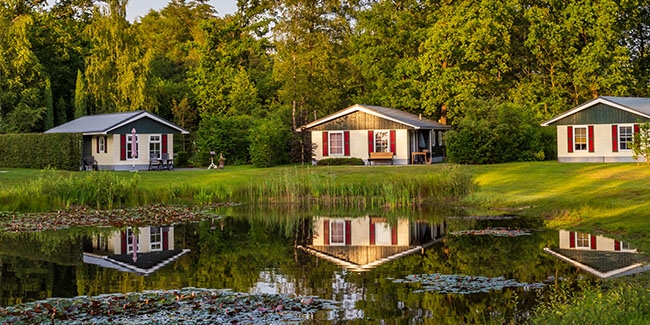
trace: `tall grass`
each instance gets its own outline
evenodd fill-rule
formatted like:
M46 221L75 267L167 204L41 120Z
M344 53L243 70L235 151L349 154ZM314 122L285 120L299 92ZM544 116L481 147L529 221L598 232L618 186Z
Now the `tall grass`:
M285 171L281 178L267 178L255 183L251 182L248 187L241 188L234 192L232 198L245 198L256 203L285 203L331 205L362 206L386 206L394 208L408 206L417 206L430 202L450 200L458 200L476 189L476 184L471 175L458 166L452 166L436 171L431 171L424 174L409 174L379 179L368 179L362 182L354 183L337 181L336 177L324 177L320 175L301 172L289 169Z

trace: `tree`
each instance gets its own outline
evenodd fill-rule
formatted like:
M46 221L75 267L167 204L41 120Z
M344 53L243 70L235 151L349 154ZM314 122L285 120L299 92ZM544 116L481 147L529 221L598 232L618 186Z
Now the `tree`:
M67 105L65 100L63 97L59 97L59 99L56 105L55 114L55 125L60 125L66 123L68 119L67 118Z
M639 164L639 158L643 157L647 165L650 165L650 122L646 121L639 125L639 132L635 132L633 138L633 142L631 146L632 147L633 157Z
M465 116L458 121L457 128L446 133L445 137L448 159L453 163L487 164L517 161L543 160L545 157L541 129L534 112L516 104L482 101L472 101L464 108Z
M87 115L87 96L85 82L83 74L78 70L77 74L75 90L74 101L74 118L76 119L85 115Z
M48 130L54 127L54 108L53 104L52 93L51 83L48 77L45 81L45 90L43 102L43 105L46 111L44 122L44 130Z

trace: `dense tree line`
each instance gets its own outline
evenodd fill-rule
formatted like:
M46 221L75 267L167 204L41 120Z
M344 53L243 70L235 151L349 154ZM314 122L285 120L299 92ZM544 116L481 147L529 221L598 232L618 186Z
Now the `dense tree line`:
M126 21L126 0L58 0L52 7L44 0L7 0L0 3L0 133L39 132L82 115L143 109L154 112L192 131L191 137L179 142L183 150L203 155L216 150L237 162L266 166L305 159L311 149L303 134L291 132L305 122L356 103L394 107L436 119L442 116L458 128L467 114L487 114L484 109L471 109L479 101L500 112L491 116L507 116L503 109L525 110L526 120L536 123L598 95L649 96L648 78L650 67L650 9L644 1L512 0L489 1L369 0L239 0L237 13L221 16L204 0L171 0L168 5L133 22ZM537 151L525 149L527 156Z

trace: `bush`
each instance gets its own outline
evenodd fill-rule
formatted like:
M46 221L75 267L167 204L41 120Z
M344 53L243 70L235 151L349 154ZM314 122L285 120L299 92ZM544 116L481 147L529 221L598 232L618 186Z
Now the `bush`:
M447 156L451 162L467 164L487 164L517 161L530 161L547 159L544 142L548 142L546 138L542 138L542 129L532 111L518 105L510 103L496 103L484 101L473 101L465 110L465 115L459 122L456 129L446 133Z
M174 162L175 167L187 167L189 164L189 153L184 151L181 151L177 153L177 156Z
M81 162L82 145L83 137L81 134L74 134L57 133L53 134L8 134L0 135L0 167L25 168L30 168L41 169L49 166L57 169L68 170L78 170Z
M228 163L234 165L245 164L250 161L249 151L250 143L249 131L253 123L253 119L249 116L245 115L233 116L222 116L215 114L201 114L202 119L198 128L196 142L199 151L196 156L194 162L198 165L207 165L210 161L210 152L213 151L217 156L221 154L228 159Z
M328 166L349 165L365 165L364 161L359 158L352 157L348 158L328 158L319 160L317 164L320 166Z
M288 138L290 134L288 129L279 118L265 120L260 124L252 129L250 133L250 151L251 163L257 167L269 167L287 163L289 160Z

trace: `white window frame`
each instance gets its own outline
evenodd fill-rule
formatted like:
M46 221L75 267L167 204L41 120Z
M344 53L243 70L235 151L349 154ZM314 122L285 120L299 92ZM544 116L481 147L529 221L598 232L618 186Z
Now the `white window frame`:
M105 147L106 146L105 142L105 138L103 136L99 136L101 137L98 137L98 151L99 153L103 153L106 152Z
M329 224L330 230L329 228L330 244L332 246L345 246L346 230L345 220L331 220ZM340 226L341 231L340 242L339 240L339 236L335 237L335 229Z
M626 124L624 125L618 125L618 147L619 151L629 151L633 150L631 148L632 142L634 138L634 125L632 124ZM630 132L629 135L629 144L627 141L623 141L623 129L628 129L628 127Z
M390 130L375 130L373 134L374 148L374 152L391 152L390 149ZM385 136L385 142L386 146L387 147L383 148L383 139L380 139L381 142L378 141L378 136Z
M126 148L127 160L137 160L140 158L139 147L140 149L139 142L139 135L136 135L136 157L134 158L133 159L131 154L132 148L132 139L133 135L127 133L126 138Z
M582 233L576 232L575 235L575 248L578 249L590 249L591 241L591 235L586 233Z
M162 146L162 136L159 134L155 135L150 135L149 138L149 157L151 157L151 154L156 154L156 158L161 158Z
M345 152L345 145L344 132L342 131L331 131L329 134L328 142L329 150L329 155L334 156L344 156ZM339 146L333 146L333 136L335 135L340 136L341 142L340 149L340 153L338 152L334 152L333 148L337 147Z
M587 151L588 149L589 138L587 137L589 136L588 131L588 127L586 126L574 126L573 129L573 146L574 151ZM584 130L584 137L585 141L584 142L584 148L578 148L578 143L577 138L578 140L577 134L578 136L578 130ZM583 144L582 142L581 145Z
M150 227L150 250L153 251L162 251L163 249L162 241L163 239L163 227Z

